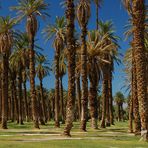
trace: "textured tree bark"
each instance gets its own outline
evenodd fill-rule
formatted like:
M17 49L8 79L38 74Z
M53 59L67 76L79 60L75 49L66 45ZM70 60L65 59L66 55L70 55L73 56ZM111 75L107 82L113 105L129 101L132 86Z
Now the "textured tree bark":
M70 136L70 131L73 125L74 116L74 112L75 94L75 51L76 53L75 48L74 29L75 27L74 24L75 14L74 5L74 1L72 0L67 0L67 9L66 13L67 25L67 34L66 32L67 43L68 61L68 98L67 102L66 117L66 124L64 130L64 135L69 136Z
M15 118L17 121L18 124L19 122L19 114L18 101L17 94L16 83L16 79L15 74L14 72L13 82L14 96L15 112Z
M90 80L90 84L89 97L89 102L90 108L91 122L91 127L94 129L98 129L98 112L97 108L98 110L97 103L97 88L96 84L94 85Z
M104 75L102 87L102 116L101 123L101 127L104 128L106 127L105 123L106 115L106 100L107 96L106 92L108 91L108 81L106 72L105 71Z
M39 112L39 120L41 125L45 125L45 123L43 113L42 107L41 94L39 92L38 97L39 108L38 106Z
M134 51L131 52L133 52L132 55L133 53L132 58L132 71L133 69L132 76L132 90L133 104L134 121L134 126L135 124L134 129L134 131L135 135L136 135L140 134L141 130L141 124L139 110L139 106L137 92L137 85L136 81L137 83L136 74L136 68L134 56Z
M133 32L134 40L134 47L136 66L136 74L138 95L139 107L140 114L141 120L141 131L142 129L141 135L144 140L148 141L148 107L147 109L148 104L146 80L146 61L145 52L144 39L144 35L145 27L144 29L145 17L145 1L143 0L133 0L132 10L133 14L133 20L134 34Z
M35 63L34 59L35 61L34 57L35 58L34 43L34 39L32 38L29 44L30 49L29 53L29 57L30 63L29 62L30 76L30 91L32 106L32 113L34 125L34 128L38 128L39 130L39 122L38 109L38 105L36 96L35 83Z
M133 96L131 96L129 102L129 132L132 133L133 133Z
M40 89L41 103L41 107L43 118L42 116L44 123L46 119L46 113L45 108L46 108L44 96L43 89L43 85L41 77L40 79L39 77L40 81Z
M118 116L118 120L120 123L121 119L121 107L120 103L117 104Z
M98 31L99 27L99 23L98 25L99 19L99 0L95 1L97 2L96 5L96 28Z
M78 73L76 77L76 96L78 103L78 111L79 121L81 118L81 91L80 78L80 74Z
M11 77L11 121L14 122L14 87L13 89L14 85L13 87L13 81Z
M88 118L87 120L88 116L87 118L88 114L88 86L87 71L87 49L86 42L87 28L85 23L82 28L82 33L81 38L82 42L81 55L81 70L82 86L82 90L81 105L82 110L81 111L81 127L80 127L82 131L86 131L86 125Z
M108 89L106 93L106 126L110 126L110 108L109 110L110 106L110 104L109 100L110 102L109 97L109 84L107 80L107 85Z
M63 93L63 83L62 78L64 77L60 77L60 98L61 104L60 111L62 119L62 124L66 123L65 122L65 117L64 110L64 106Z
M8 115L7 117L8 113L8 70L9 64L8 60L8 56L5 52L5 54L3 54L2 69L3 70L2 75L2 121L1 125L3 129L7 129L7 121Z
M108 82L109 90L109 106L110 120L110 124L114 125L114 121L113 110L113 102L112 89L112 73L110 69L110 74Z
M60 111L59 109L60 105L59 107L60 95L60 88L59 73L59 64L60 50L61 49L57 48L55 54L55 127L59 128L60 127L59 116L59 111Z
M27 88L26 88L26 80L24 80L24 82L23 82L23 88L25 89L23 91L24 91L25 114L26 114L26 122L28 122L29 121L29 113L28 113ZM25 75L26 75L26 72L25 72ZM25 79L27 79L25 78ZM25 77L26 77L26 76Z
M98 107L97 94L98 82L98 78L97 73L95 67L96 62L95 59L90 59L92 64L92 67L89 72L90 87L89 94L89 103L90 109L91 123L91 127L94 129L98 129Z
M18 101L19 105L18 103L19 107L19 124L23 124L23 120L22 111L22 104L23 106L22 101L23 97L22 92L22 65L20 64L18 75Z

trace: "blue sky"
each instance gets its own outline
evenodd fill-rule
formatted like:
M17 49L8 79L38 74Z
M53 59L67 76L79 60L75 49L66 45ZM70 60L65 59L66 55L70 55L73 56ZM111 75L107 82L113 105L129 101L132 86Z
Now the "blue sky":
M104 2L102 6L99 11L99 19L104 20L102 21L108 20L112 20L114 24L116 32L116 36L117 35L121 38L121 42L120 40L119 43L121 47L120 51L123 55L128 47L128 42L124 40L124 36L123 34L125 30L124 27L127 23L128 17L127 13L122 4L120 0L104 0ZM47 18L45 22L39 19L40 24L39 25L39 30L36 38L38 39L38 43L43 49L44 47L44 51L43 53L47 55L49 59L50 62L52 62L54 55L54 50L52 47L52 40L47 43L45 43L44 39L41 33L40 33L47 23L53 24L56 16L60 16L64 15L64 9L60 7L61 0L44 0L48 3L50 3L49 10L46 11L52 16L49 18ZM113 92L115 95L115 92L120 91L121 87L123 86L124 80L124 76L123 70L124 66L121 64L119 67L116 63L115 66L115 70L113 84ZM17 0L6 0L4 1L0 0L1 1L1 5L0 14L3 16L9 15L13 17L17 16L16 15L15 12L9 11L9 7L17 4ZM95 7L93 3L92 6L91 16L88 28L91 29L95 29L96 24L95 23L96 16L95 15ZM51 72L50 76L44 79L44 86L47 88L54 88L54 76ZM25 31L25 21L24 21L19 25L16 27L20 29ZM64 87L66 90L67 86L67 76L65 76L63 81L64 83ZM80 31L79 27L76 25L77 26L77 30ZM36 82L38 85L38 80ZM122 90L123 92L124 94L124 90Z

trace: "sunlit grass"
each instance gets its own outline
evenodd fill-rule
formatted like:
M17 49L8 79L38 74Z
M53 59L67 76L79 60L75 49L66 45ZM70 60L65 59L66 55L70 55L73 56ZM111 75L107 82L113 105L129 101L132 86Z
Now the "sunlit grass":
M64 139L67 138L62 136L64 125L61 125L61 128L57 129L54 128L54 122L50 122L45 126L40 126L40 130L33 129L33 124L31 123L24 123L24 125L18 125L15 123L8 123L8 130L0 130L0 148L32 148L44 148L48 147L53 148L102 148L109 148L113 147L122 148L147 148L148 144L144 142L139 142L140 137L139 136L135 136L132 134L128 133L128 123L126 122L120 122L115 124L115 126L108 127L104 129L99 128L98 130L94 130L90 128L90 123L88 123L88 131L84 133L85 132L80 132L79 127L79 123L75 122L71 133L72 137L68 139Z

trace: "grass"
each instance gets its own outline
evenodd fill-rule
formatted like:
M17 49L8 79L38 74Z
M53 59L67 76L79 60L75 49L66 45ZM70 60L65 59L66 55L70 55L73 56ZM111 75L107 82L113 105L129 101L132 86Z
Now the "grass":
M88 124L88 131L84 133L85 132L80 132L79 127L79 123L77 122L74 123L74 127L71 132L72 136L71 138L68 138L61 136L63 129L64 126L62 124L61 128L57 129L54 128L54 124L55 123L51 122L44 126L39 126L42 128L39 130L33 129L32 123L26 123L23 125L18 125L15 123L8 123L8 130L0 130L0 148L50 148L99 148L146 148L148 147L148 143L143 142L139 142L140 137L139 136L135 136L132 134L128 133L128 124L129 123L125 122L116 123L115 126L112 126L105 129L101 129L95 130L91 129L89 123Z

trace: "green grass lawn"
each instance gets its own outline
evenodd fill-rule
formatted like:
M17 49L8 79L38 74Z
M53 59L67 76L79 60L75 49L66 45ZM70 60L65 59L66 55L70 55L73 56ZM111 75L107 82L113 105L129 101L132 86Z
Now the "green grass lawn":
M72 137L70 138L62 137L63 127L62 125L61 128L57 129L54 128L54 124L52 121L45 126L41 126L40 130L33 129L32 123L26 123L23 125L18 125L15 123L8 123L8 130L0 130L0 148L53 148L148 148L148 143L142 142L139 141L140 137L139 136L135 136L132 134L128 133L128 124L129 123L125 122L116 123L115 126L112 126L105 129L92 130L88 122L88 131L84 133L85 132L80 132L79 127L79 123L74 123L74 126L72 130Z

